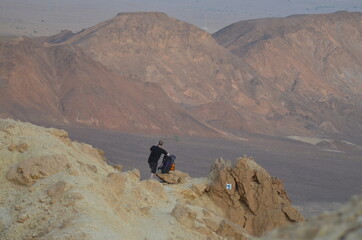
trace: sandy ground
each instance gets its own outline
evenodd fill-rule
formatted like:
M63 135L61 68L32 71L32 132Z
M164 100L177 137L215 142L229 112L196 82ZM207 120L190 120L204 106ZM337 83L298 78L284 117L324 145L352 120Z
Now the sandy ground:
M212 163L216 159L220 157L231 160L244 155L253 156L258 163L273 175L283 180L289 195L294 205L298 206L306 217L334 209L342 203L346 202L354 195L362 194L362 173L362 150L358 149L338 152L331 152L320 149L315 145L289 139L266 136L245 136L249 141L236 141L221 139L210 139L176 136L149 136L119 133L109 131L72 127L65 127L72 139L88 143L105 151L106 157L111 164L122 163L125 169L138 168L141 173L141 179L149 178L149 170L147 162L150 147L160 139L165 141L165 149L176 156L176 168L189 174L194 177L202 177L207 176ZM349 142L360 144L361 139L348 139Z

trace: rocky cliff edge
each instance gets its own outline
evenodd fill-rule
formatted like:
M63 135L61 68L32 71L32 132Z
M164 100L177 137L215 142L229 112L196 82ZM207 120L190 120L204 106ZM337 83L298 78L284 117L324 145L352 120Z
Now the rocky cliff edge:
M136 169L124 172L107 164L102 151L87 144L71 141L66 131L50 128L45 128L11 120L0 120L0 239L37 239L41 240L104 239L234 239L248 239L250 235L258 236L276 227L303 220L302 216L292 207L280 180L272 177L252 159L246 157L238 159L235 166L219 158L215 163L208 178L194 178L187 177L179 184L163 184L154 180L140 180L140 173Z

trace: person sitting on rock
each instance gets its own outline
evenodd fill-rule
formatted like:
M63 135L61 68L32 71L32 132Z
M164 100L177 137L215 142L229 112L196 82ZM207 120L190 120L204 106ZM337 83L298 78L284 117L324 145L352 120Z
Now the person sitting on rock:
M151 170L151 174L150 178L153 179L154 175L156 172L158 164L158 162L162 154L170 156L169 155L169 153L162 147L163 145L163 141L161 140L159 140L158 145L153 145L150 149L151 152L148 159L148 163Z

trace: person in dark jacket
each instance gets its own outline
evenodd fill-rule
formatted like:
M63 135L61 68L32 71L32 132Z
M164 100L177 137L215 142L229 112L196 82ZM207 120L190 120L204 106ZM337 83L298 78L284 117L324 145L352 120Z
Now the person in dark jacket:
M157 168L158 164L158 162L162 154L166 155L170 155L169 154L162 146L163 146L163 142L161 139L158 143L158 145L153 145L150 149L151 152L148 159L148 163L151 170L151 179L153 178Z

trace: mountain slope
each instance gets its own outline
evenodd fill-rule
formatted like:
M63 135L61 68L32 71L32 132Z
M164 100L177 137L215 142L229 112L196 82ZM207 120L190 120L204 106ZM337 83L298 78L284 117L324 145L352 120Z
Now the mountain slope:
M184 107L199 119L220 129L238 134L244 131L279 135L292 134L312 135L326 133L354 134L362 131L362 127L358 122L361 117L360 70L360 14L340 13L325 15L308 15L277 19L251 20L234 24L214 34L216 40L239 57L233 56L218 45L206 32L191 25L169 17L161 13L124 13L72 36L62 43L78 46L91 56L118 74L137 81L159 83L168 96ZM345 35L351 35L348 39L340 38ZM224 111L229 111L226 117Z
M0 44L0 73L1 79L0 96L1 116L39 122L52 122L66 124L81 124L95 127L120 130L128 132L184 134L189 135L194 134L208 136L217 135L216 131L198 121L175 103L155 84L149 83L131 82L109 71L102 65L96 62L85 54L79 49L70 45L52 46L45 45L34 40L25 38L20 38Z
M222 128L230 132L248 131L255 132L270 132L271 128L266 125L262 115L270 110L268 104L259 104L257 94L249 90L252 86L253 79L259 79L258 75L250 66L231 54L225 49L216 43L214 39L206 32L192 25L167 16L162 13L120 13L116 17L80 32L74 35L61 43L54 38L51 42L55 41L59 44L69 44L80 47L94 59L104 64L107 68L120 75L136 81L158 83L168 96L192 113L198 118L218 128ZM235 111L235 118L229 119L225 122L222 116L215 120L204 116L199 108L217 102L222 102L226 107Z
M362 127L360 120L362 116L362 83L361 79L362 73L362 13L337 12L332 14L318 15L299 15L282 18L263 19L244 21L233 24L213 34L214 39L257 70L258 74L267 80L260 85L274 85L273 92L273 98L268 100L280 106L273 115L281 119L292 116L297 120L304 122L306 128L313 130L325 132L336 132L357 135L361 133Z
M222 131L241 136L246 132L275 135L318 135L328 133L359 135L362 131L361 65L362 61L361 47L361 14L341 12L336 14L294 16L286 18L253 20L236 23L214 34L215 39L204 31L187 23L169 17L162 13L122 13L109 20L75 34L65 31L55 36L1 44L0 84L2 93L3 117L9 116L39 120L76 123L131 132L156 133L214 136ZM219 45L216 40L228 49Z
M167 16L163 13L120 13L116 17L80 32L69 38L65 43L78 46L95 59L103 64L113 71L119 74L141 82L156 82L177 102L192 106L201 104L225 97L219 93L226 89L233 91L231 79L233 78L239 88L243 83L243 79L250 75L245 64L244 66L231 55L216 43L208 33L192 25Z

